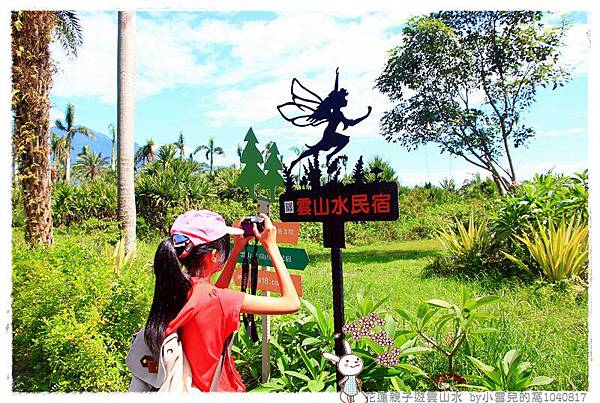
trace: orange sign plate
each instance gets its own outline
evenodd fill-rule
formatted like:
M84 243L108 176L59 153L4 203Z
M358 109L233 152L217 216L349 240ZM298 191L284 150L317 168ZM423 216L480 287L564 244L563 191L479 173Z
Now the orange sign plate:
M291 244L297 244L299 236L300 223L295 222L275 222L274 224L277 229L277 242Z
M275 271L258 270L257 288L258 290L275 292L280 293L280 288L278 278ZM293 284L296 290L299 297L303 296L302 295L302 279L300 275L290 274ZM235 284L239 286L241 285L242 273L242 269L236 269L234 272L233 277Z
M299 236L300 223L296 222L274 222L274 224L277 229L277 234L276 241L279 243L293 244L297 244ZM234 222L234 225L238 226L240 222L239 220Z

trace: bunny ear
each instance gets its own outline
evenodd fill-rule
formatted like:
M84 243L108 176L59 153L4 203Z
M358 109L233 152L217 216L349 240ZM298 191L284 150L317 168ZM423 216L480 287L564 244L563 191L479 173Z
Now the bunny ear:
M322 354L324 358L325 358L331 361L336 362L336 363L340 361L340 357L337 356L337 355L326 352L323 352Z
M344 347L346 354L352 354L351 346L347 340L343 340Z

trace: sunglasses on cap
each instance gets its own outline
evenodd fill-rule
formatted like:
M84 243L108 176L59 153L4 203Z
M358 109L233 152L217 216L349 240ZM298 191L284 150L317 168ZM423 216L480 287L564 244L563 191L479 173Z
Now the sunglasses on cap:
M194 246L190 238L185 235L179 234L174 234L172 237L174 247L176 248L184 247L183 251L177 256L181 260L188 256ZM227 259L229 255L229 242L226 242L224 251L225 255L225 259ZM211 243L207 244L208 245ZM213 249L215 248L210 248Z

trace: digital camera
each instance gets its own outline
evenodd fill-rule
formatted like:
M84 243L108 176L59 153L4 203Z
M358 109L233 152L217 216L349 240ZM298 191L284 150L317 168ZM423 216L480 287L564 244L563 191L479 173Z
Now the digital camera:
M264 219L259 217L253 216L245 218L241 221L241 227L244 232L244 237L254 237L255 235L253 229L253 224L256 224L258 232L260 233L264 231Z

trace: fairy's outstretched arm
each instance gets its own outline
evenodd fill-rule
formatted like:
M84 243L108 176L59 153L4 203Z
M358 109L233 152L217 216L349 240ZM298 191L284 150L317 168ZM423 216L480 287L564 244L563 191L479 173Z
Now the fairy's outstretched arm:
M341 122L342 122L344 126L343 128L344 130L348 128L349 126L353 126L361 122L369 116L372 110L372 106L368 106L368 110L366 114L363 116L359 118L355 119L347 119L342 113L342 118Z

